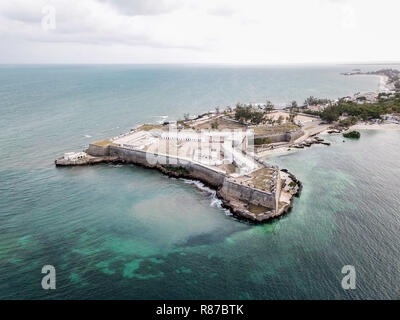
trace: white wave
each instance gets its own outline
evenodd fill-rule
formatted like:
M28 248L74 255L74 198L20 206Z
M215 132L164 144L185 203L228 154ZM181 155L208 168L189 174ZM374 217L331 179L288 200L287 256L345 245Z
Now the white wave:
M161 120L155 121L160 124L161 124L165 123L163 122L170 116L163 115L165 116L153 116L153 118L158 118Z
M181 179L185 183L193 185L200 190L207 193L211 195L210 207L212 207L220 209L226 213L224 214L231 216L232 214L229 209L226 209L222 207L222 200L217 197L216 192L216 191L204 185L202 182L194 180L185 179Z
M93 136L86 134L85 133L84 137L89 138L91 138Z

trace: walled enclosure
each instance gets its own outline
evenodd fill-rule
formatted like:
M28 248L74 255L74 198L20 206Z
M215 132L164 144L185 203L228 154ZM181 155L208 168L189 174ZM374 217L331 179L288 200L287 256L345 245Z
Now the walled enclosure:
M109 156L110 154L110 145L101 146L94 144L89 144L89 146L87 150L86 151L89 155L96 156Z
M201 181L219 190L222 197L227 200L238 199L258 206L259 205L275 210L278 208L278 201L280 193L280 180L279 175L277 181L277 188L275 193L269 193L259 190L254 189L228 181L225 172L209 168L195 162L164 155L159 155L142 151L129 149L123 147L110 145L106 146L99 146L90 144L87 153L94 156L110 156L125 162L141 165L147 167L159 168L161 165L175 167L182 167L189 171L189 177Z
M272 210L277 210L278 206L278 198L275 193L269 193L238 184L227 180L225 180L219 192L221 196L228 200L233 200L238 199L249 203L258 206L262 206ZM277 189L277 194L281 193L280 192L280 185Z
M256 138L270 138L272 142L272 143L283 142L291 142L297 139L303 135L304 131L300 129L297 129L297 130L286 132L274 134L258 134L253 137Z

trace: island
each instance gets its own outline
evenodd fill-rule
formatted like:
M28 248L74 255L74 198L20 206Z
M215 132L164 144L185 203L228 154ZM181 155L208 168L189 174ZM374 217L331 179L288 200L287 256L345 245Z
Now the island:
M188 114L184 115L183 119L159 124L150 123L140 125L115 137L90 143L87 149L81 152L69 152L55 160L56 167L90 165L102 163L129 163L149 168L153 168L171 177L197 180L216 190L216 194L222 201L222 206L230 210L235 217L258 223L262 223L281 216L290 211L293 206L294 197L300 196L303 185L291 172L269 163L265 160L267 156L306 148L316 144L330 146L321 136L328 134L344 133L344 137L359 137L359 133L353 130L367 127L374 124L379 126L388 125L400 128L400 91L393 87L393 90L362 95L358 93L351 97L345 97L333 100L308 97L300 107L295 100L282 109L276 109L270 101L260 104L238 104L233 107L228 106L222 111L218 107L214 110L192 117ZM395 71L389 75L398 75Z
M87 149L82 152L70 152L55 160L56 166L67 166L88 165L102 163L130 163L150 168L154 168L171 177L197 180L218 191L217 195L222 201L224 207L229 209L237 218L261 222L280 216L291 209L294 197L301 193L301 182L292 174L262 160L257 154L269 145L288 143L304 136L304 131L297 125L289 121L289 114L284 118L285 112L271 112L271 119L275 116L280 121L273 124L266 124L262 121L255 120L256 112L264 118L265 114L249 105L239 105L234 109L228 109L223 112L215 111L172 123L154 124L144 124L118 136L105 140L90 143ZM244 109L246 114L242 114Z

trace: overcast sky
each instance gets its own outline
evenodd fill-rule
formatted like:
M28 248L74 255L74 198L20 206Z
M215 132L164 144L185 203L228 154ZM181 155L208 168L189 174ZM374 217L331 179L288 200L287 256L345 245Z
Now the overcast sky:
M0 0L0 63L227 63L250 64L299 63L386 62L400 61L400 0L394 0L188 0Z

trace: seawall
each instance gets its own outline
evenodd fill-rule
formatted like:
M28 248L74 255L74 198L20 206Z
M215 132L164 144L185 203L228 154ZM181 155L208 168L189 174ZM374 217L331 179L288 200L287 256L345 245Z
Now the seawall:
M113 144L90 144L86 152L88 156L80 161L70 161L60 158L55 161L57 166L80 165L109 162L120 163L130 163L149 168L154 168L171 177L191 179L200 181L217 191L217 195L223 202L223 206L230 209L235 216L242 219L250 220L254 222L263 222L287 212L280 209L279 200L281 192L281 180L278 167L273 170L271 191L261 190L252 186L239 183L231 177L227 176L226 172L214 167L212 168L192 160L181 158L175 156L152 153ZM253 212L252 206L261 211Z
M257 138L270 138L272 143L285 142L291 142L296 140L302 136L303 134L304 136L304 131L300 129L299 129L291 131L273 134L257 134L253 137L256 139Z
M183 171L170 171L176 173L172 175L188 178L196 179L214 188L219 188L224 183L225 177L225 173L222 171L218 172L203 165L187 160L175 157L164 155L150 153L143 151L130 149L117 146L109 146L109 153L111 157L116 158L123 162L131 163L151 168L157 168L166 173L169 167L176 168L183 168L187 170L187 172Z
M229 181L224 171L219 171L215 168L209 168L204 165L191 160L187 160L173 156L146 152L125 147L111 145L103 146L90 145L86 152L91 155L95 155L104 158L118 159L119 162L130 163L144 167L157 169L163 173L173 177L198 180L217 191L217 196L223 200L224 207L229 208L235 216L256 222L262 222L269 219L275 215L279 208L280 180L279 174L276 180L277 182L273 192L267 192ZM268 212L264 214L254 214L248 210L248 205L260 206L268 209Z

